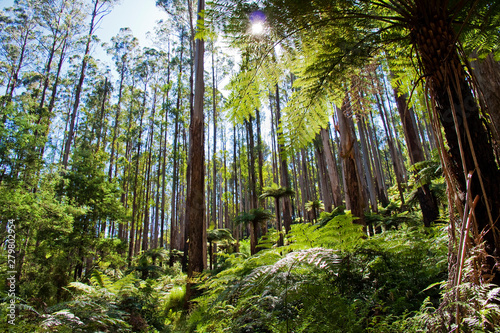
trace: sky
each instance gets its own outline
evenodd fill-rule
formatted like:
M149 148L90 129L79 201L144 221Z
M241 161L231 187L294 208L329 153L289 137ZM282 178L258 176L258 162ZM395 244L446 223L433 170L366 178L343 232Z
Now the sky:
M103 18L96 33L102 43L104 42L109 43L111 38L118 34L120 28L129 27L135 37L139 39L140 47L153 47L152 43L147 37L147 32L153 32L157 21L163 19L167 19L167 14L160 8L155 6L157 0L119 0L114 5L111 12ZM95 47L93 56L106 63L112 64L111 59L101 47ZM0 8L9 7L13 5L14 0L0 0ZM86 25L90 24L87 21Z
M166 19L167 15L163 10L155 5L156 0L121 0L114 7L111 13L104 17L97 33L102 42L109 42L110 38L118 34L120 28L129 27L132 31L133 35L139 39L141 47L152 46L146 35L148 31L153 32L157 21L161 19Z
M153 31L156 21L167 18L167 14L155 5L156 0L119 0L113 7L112 12L104 18L97 33L99 37L102 41L109 41L111 37L115 36L121 27L130 27L136 37L140 39L142 46L151 46L146 44L146 32ZM5 8L13 5L14 0L0 0L0 8Z

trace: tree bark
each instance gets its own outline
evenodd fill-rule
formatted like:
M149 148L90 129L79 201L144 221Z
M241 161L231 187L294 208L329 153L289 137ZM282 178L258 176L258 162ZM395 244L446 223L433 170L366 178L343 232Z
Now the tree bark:
M370 161L370 157L365 130L364 122L365 120L363 116L358 116L358 127L360 136L360 140L362 152L362 162L365 173L367 180L367 184L369 196L370 201L373 212L378 212L378 209L374 184L378 183L373 177L371 172Z
M323 200L324 205L327 212L331 212L333 204L333 199L330 193L330 188L332 188L329 182L328 175L327 167L325 161L325 155L324 153L325 149L323 145L321 136L319 132L314 141L315 151L318 168L318 178L320 186L321 197Z
M137 210L137 192L138 186L137 182L139 171L140 159L141 149L142 127L144 111L146 100L146 90L144 93L143 102L141 108L141 112L139 128L139 135L138 139L137 148L136 158L137 158L135 171L134 178L133 201L132 212L132 217L130 231L129 240L128 259L127 257L128 267L132 266L131 265L132 257L134 252L135 234L135 222L136 222L135 218Z
M495 140L494 148L495 148L498 160L500 157L500 62L494 60L493 54L489 54L486 58L481 60L477 59L471 62L474 77L477 82L479 89L484 100L491 120L492 134Z
M194 106L191 119L190 130L190 148L189 150L191 170L190 175L190 183L188 188L186 204L189 209L187 213L189 245L188 249L189 253L188 278L193 278L197 273L201 273L206 266L206 255L207 251L206 246L206 225L204 222L205 198L205 177L204 154L204 117L203 110L204 80L203 76L204 72L204 41L198 38L195 42L194 62L195 66L195 87ZM205 7L205 0L198 0L198 20ZM188 285L187 298L190 299L192 291Z
M500 214L500 174L489 138L480 116L479 108L469 85L457 51L456 36L452 26L452 19L443 1L435 1L431 4L426 1L416 1L416 13L419 20L410 22L411 40L416 49L423 67L434 103L435 116L443 128L449 149L446 160L446 174L455 186L456 193L462 207L457 207L462 213L468 191L470 200L474 200L478 195L481 199L475 209L475 224L479 233L474 238L485 242L485 250L487 254L481 262L481 276L484 282L489 281L500 286L500 274L499 267L496 263L500 247L500 237L496 223ZM466 178L469 172L474 172L469 187Z
M288 166L287 159L285 153L283 144L278 143L278 156L280 167L280 175L281 187L289 188L290 186L288 171ZM285 228L285 232L288 233L291 229L291 225L292 219L290 209L290 197L283 197L283 223ZM276 128L279 128L281 121L281 113L280 100L279 87L276 83Z
M147 251L149 247L150 219L150 209L149 200L151 184L151 174L152 156L152 152L154 132L154 122L156 110L156 104L157 88L155 87L153 94L152 109L150 119L149 144L148 159L147 163L146 182L145 210L144 227L143 231L142 250Z
M351 210L353 215L359 218L354 222L366 227L366 224L364 216L365 204L366 201L363 189L361 185L360 175L355 158L355 151L357 142L354 129L354 124L352 118L347 115L351 113L350 106L349 95L346 93L341 109L337 108L337 113L338 117L341 143L340 154L344 168L345 189L346 193L346 207Z
M342 205L342 198L341 194L339 176L337 166L337 162L335 156L332 152L330 144L330 139L329 130L326 128L322 128L320 132L322 142L324 151L324 155L326 160L331 187L333 196L333 203L336 207Z
M248 154L248 161L249 165L248 172L250 192L250 209L256 209L258 206L258 202L256 184L255 161L254 132L253 134L253 119L251 116L250 119L245 121L247 132ZM250 242L251 256L258 252L256 248L259 230L259 227L257 223L249 223L250 234Z
M398 87L394 87L394 93L398 109L402 123L411 163L412 165L425 160L423 148L418 136L417 130L414 125L415 124L413 110L407 106L407 94L400 94ZM432 222L436 220L439 216L439 209L436 198L431 192L427 184L417 189L417 195L423 216L424 226L430 227Z

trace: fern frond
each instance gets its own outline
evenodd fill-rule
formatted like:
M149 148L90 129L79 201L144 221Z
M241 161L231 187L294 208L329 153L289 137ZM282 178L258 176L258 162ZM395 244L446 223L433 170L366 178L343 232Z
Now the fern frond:
M71 287L86 294L93 294L97 292L97 290L95 287L79 282L72 282L68 285Z
M97 270L93 270L91 279L90 280L93 284L102 288L109 290L112 285L110 278L105 274Z

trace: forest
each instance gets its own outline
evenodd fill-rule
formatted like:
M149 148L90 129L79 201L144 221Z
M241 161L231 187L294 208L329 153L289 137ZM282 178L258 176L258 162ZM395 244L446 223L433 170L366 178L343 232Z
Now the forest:
M155 0L155 6L169 18L157 21L149 35L153 46L144 48L126 23L111 40L99 40L98 29L120 2L116 0L17 0L0 11L0 118L0 332L277 332L500 332L500 130L500 2L488 0L205 0Z

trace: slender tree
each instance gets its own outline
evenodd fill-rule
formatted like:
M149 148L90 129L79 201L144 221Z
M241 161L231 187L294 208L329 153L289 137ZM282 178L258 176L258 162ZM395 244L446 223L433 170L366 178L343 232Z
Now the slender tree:
M187 212L187 222L189 242L189 254L188 277L193 278L197 273L201 273L206 266L206 226L204 218L205 202L205 188L204 145L204 121L203 106L204 84L204 68L203 64L204 56L204 40L199 38L195 42L194 58L195 70L195 86L194 107L191 116L191 122L189 131L190 137L190 146L189 150L190 164L190 179L188 186L186 205L189 209ZM205 4L204 0L198 0L198 21L203 22L202 13L205 8ZM188 284L187 299L193 296Z

